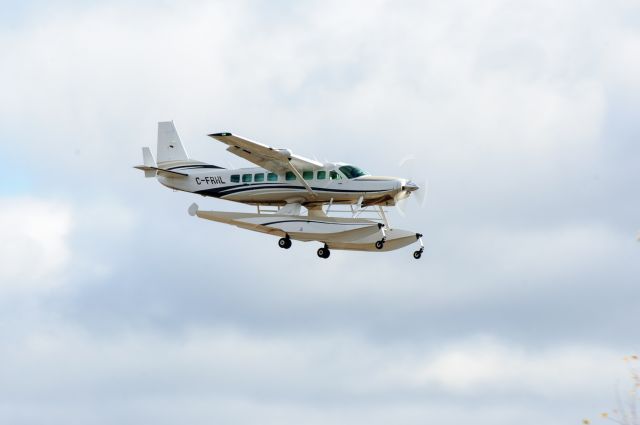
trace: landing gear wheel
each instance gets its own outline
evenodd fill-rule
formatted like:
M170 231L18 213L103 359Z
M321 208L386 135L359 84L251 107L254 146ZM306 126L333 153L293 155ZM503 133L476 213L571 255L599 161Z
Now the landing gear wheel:
M416 259L420 259L421 257L421 255L423 251L422 250L418 250L413 253L413 257Z
M291 247L292 243L290 239L291 238L285 237L287 238L281 238L278 242L279 247L284 249L288 249Z
M384 245L384 240L378 240L380 241L376 241L375 245L376 249L380 250L383 249Z
M330 250L326 247L322 247L317 250L317 255L321 258L327 259L330 255Z

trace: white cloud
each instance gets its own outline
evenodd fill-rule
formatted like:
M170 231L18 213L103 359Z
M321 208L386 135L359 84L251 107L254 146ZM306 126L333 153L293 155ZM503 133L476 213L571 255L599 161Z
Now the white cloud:
M580 290L588 311L600 295L631 287L636 258L609 217L575 218L571 210L574 192L592 193L582 177L611 172L610 163L594 167L610 145L602 133L612 100L611 87L638 97L638 28L621 25L628 8L601 2L538 2L342 2L307 2L277 6L275 2L187 2L41 5L20 25L0 29L0 80L8 84L0 104L0 131L14 157L28 156L29 168L46 175L74 204L17 197L0 202L0 288L36 288L55 286L68 271L73 282L37 312L15 307L22 323L2 333L6 343L0 353L0 391L12 406L0 409L3 422L68 423L71 411L80 423L257 423L567 423L588 413L560 404L607 402L619 355L611 348L580 343L571 328L582 316L565 305L534 304L545 297ZM318 262L312 244L298 244L286 254L275 247L275 239L188 218L184 209L193 199L186 194L171 194L129 168L140 160L140 146L155 144L155 121L173 119L193 156L216 163L240 162L206 139L207 131L230 130L307 155L355 162L375 173L395 173L397 160L411 152L423 161L433 189L428 211L393 223L426 233L427 254L416 263L407 251L385 254L335 253L329 262ZM518 334L538 320L538 316L568 318L555 329L542 329L522 345L500 338L465 338L462 332ZM635 313L622 309L611 316L592 318L584 326L605 322L592 336L613 343L625 330L614 329ZM503 317L473 317L491 309L526 310L505 327ZM49 314L65 316L69 321L42 326L34 321ZM619 264L621 280L605 287L594 275L613 276ZM228 268L246 255L246 268ZM511 284L526 275L528 287ZM221 321L244 330L217 328ZM78 331L70 322L83 323L85 331ZM202 328L179 333L195 323ZM353 335L371 334L373 342Z
M527 349L490 338L469 338L437 347L424 344L375 344L348 334L328 334L277 336L259 336L229 328L194 329L180 335L162 334L139 330L113 335L90 334L61 324L50 323L26 334L17 335L0 354L3 367L0 371L0 394L12 401L13 409L5 410L9 420L21 412L17 406L28 406L43 397L63 406L75 401L82 407L100 401L97 412L106 413L105 409L133 409L124 423L132 423L149 417L140 407L154 401L159 409L168 399L177 406L195 406L204 400L215 409L193 410L193 419L198 424L214 412L217 418L231 416L241 423L256 422L257 414L244 414L231 406L242 405L252 412L264 412L272 422L277 416L286 423L293 423L301 411L315 419L320 411L349 416L351 423L369 423L372 408L385 418L400 414L413 424L428 417L441 423L510 423L512 415L537 416L546 423L553 423L554 413L539 414L540 407L549 402L560 403L578 399L590 403L602 396L605 405L613 394L613 384L622 372L619 353L601 347L568 345L536 349ZM500 418L493 417L497 411L511 412ZM528 397L527 405L520 405L521 397ZM56 391L63 384L65 392Z
M302 398L312 400L329 390L330 399L355 397L374 398L399 392L420 395L426 388L430 394L473 395L478 399L526 395L550 399L569 399L574 396L588 397L601 388L611 386L624 370L620 353L602 347L569 345L529 349L487 337L462 339L437 348L426 344L376 344L349 334L329 334L274 336L260 336L229 328L192 329L180 335L160 334L142 330L113 335L93 335L58 323L57 327L46 326L26 336L21 334L3 354L3 363L21 366L5 372L5 382L13 382L15 395L30 395L33 391L47 393L55 382L65 379L79 393L91 387L102 388L109 393L117 386L137 397L152 388L161 393L197 394L206 391L233 397L246 397L249 393L270 394L276 399ZM12 376L23 368L33 369L29 377L20 381ZM65 359L72 359L72 367L64 366Z
M469 256L473 256L476 266L487 267L496 271L499 276L510 281L524 280L541 284L545 282L554 286L575 285L581 283L575 279L586 271L593 273L607 267L609 256L615 253L622 254L629 244L624 242L630 239L628 235L620 234L614 229L597 222L590 223L571 223L555 226L532 226L531 228L507 227L487 227L466 235L464 250Z
M543 349L527 350L521 347L516 347L488 338L476 339L446 346L430 357L415 376L417 384L423 386L438 384L446 391L456 394L526 394L549 399L574 399L578 397L589 397L607 390L613 393L614 383L624 375L620 354L610 350L591 346L557 346Z
M28 293L56 287L75 278L85 284L97 277L106 277L118 262L108 256L117 251L130 240L132 229L136 220L131 210L112 199L96 200L89 205L72 206L69 202L53 199L44 199L26 196L20 197L5 197L0 199L0 251L2 262L0 269L0 290Z
M62 202L23 197L24 198L0 198L0 256L2 263L0 270L0 289L20 289L47 288L57 285L60 281L60 274L66 269L72 257L68 239L72 226L72 211L69 205Z
M345 138L372 139L376 148L402 137L405 150L467 166L481 155L499 162L515 153L536 160L578 149L588 156L600 131L605 103L600 64L577 68L594 51L563 29L563 25L574 25L579 35L587 27L566 10L576 6L542 8L527 5L513 12L501 1L470 14L468 2L441 6L426 4L413 9L380 2L363 7L358 3L296 7L296 20L285 27L264 22L248 2L230 5L197 3L159 7L150 15L145 5L120 9L102 5L74 12L63 9L36 18L22 31L6 32L0 40L4 47L2 79L12 81L13 88L6 96L1 116L16 127L35 122L49 134L36 144L43 154L54 153L60 160L77 162L78 158L64 151L80 150L94 162L98 159L116 159L142 145L154 143L153 121L176 118L187 141L229 124L257 132L248 136L271 143L286 143L309 149L303 155L339 155L338 146L348 156L362 151L361 146L344 146ZM618 47L632 45L633 36L606 26L602 29ZM491 27L517 32L516 24L522 31L515 39L492 34ZM510 57L506 66L495 66L496 59ZM534 66L535 78L521 75ZM341 131L341 137L330 136L329 130ZM303 145L305 139L322 145ZM194 152L204 152L203 146L195 146ZM50 143L52 137L66 144Z

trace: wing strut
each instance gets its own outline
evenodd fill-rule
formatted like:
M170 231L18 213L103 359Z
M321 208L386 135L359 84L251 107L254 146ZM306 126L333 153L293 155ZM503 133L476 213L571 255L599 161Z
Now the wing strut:
M290 169L296 176L299 181L304 185L306 189L314 198L318 196L317 195L307 183L303 178L303 177L293 164L288 160L287 164Z

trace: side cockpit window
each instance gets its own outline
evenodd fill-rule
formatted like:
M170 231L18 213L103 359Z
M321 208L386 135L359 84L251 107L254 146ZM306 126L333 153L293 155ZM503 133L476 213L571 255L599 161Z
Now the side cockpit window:
M232 181L230 182L236 183L240 182L240 175L231 175L230 180Z
M363 176L368 175L368 173L361 169L357 167L349 165L346 165L339 168L339 170L349 179L351 179Z

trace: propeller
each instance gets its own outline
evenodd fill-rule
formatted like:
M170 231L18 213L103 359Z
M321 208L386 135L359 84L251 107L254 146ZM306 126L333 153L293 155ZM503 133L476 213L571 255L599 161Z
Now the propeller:
M396 200L395 203L396 210L399 214L400 216L405 217L406 217L406 213L405 211L407 198L404 198L400 200Z
M410 177L408 180L403 180L401 190L398 194L395 195L394 200L398 211L401 216L405 216L407 199L413 194L413 196L420 207L424 206L426 199L428 185L426 179L416 183L413 181L414 169L414 165L417 161L415 155L411 154L402 159L398 164L400 168L407 170L406 174Z
M425 206L428 189L428 182L425 178L425 180L421 181L419 185L418 184L419 187L414 193L415 198L421 208Z
M394 196L395 205L396 209L400 215L400 216L405 217L406 215L406 203L408 199L408 196L404 195L403 196L403 192L401 192Z

